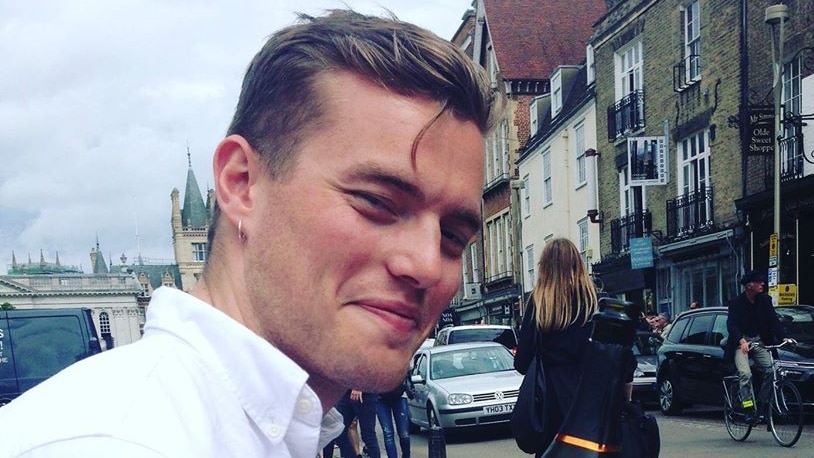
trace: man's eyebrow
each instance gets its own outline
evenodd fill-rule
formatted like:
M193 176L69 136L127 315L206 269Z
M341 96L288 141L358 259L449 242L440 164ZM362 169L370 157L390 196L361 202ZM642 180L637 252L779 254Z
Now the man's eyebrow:
M379 184L390 187L393 187L406 194L414 198L423 202L426 198L425 194L417 186L406 179L395 174L384 170L380 167L376 165L365 165L364 167L354 172L351 176L351 178Z
M352 178L381 184L387 186L393 187L406 194L422 202L426 201L426 196L422 190L406 179L396 174L387 171L376 165L368 164L353 173ZM446 215L445 218L450 218L462 221L474 234L481 230L481 213L464 207L458 207Z

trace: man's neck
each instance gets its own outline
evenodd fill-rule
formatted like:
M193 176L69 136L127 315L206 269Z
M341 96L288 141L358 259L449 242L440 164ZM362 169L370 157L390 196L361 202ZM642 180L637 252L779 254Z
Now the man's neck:
M759 294L753 291L745 291L745 296L750 303L755 303L756 297Z

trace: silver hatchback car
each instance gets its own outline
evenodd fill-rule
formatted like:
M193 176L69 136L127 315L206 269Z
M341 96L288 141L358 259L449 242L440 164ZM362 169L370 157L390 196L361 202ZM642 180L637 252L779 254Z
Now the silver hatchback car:
M411 421L414 425L426 428L437 425L446 429L495 424L509 422L523 376L514 370L512 353L502 344L491 342L473 342L430 347L418 351L414 357L411 379L415 387L415 397L408 401Z

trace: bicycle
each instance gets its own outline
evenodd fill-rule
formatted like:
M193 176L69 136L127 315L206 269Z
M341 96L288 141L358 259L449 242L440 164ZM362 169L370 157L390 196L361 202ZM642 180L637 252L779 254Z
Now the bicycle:
M791 342L785 341L778 345L763 345L757 342L753 342L749 344L750 351L758 346L762 346L768 350L771 359L772 393L770 401L771 405L767 412L768 427L777 443L784 447L791 447L799 440L803 427L804 416L802 399L798 389L791 381L787 380L785 370L780 368L771 351ZM738 375L724 376L722 381L725 395L724 410L724 417L728 433L735 441L745 441L749 436L755 423L746 422L746 414L742 407L739 391ZM768 373L763 383L769 383Z

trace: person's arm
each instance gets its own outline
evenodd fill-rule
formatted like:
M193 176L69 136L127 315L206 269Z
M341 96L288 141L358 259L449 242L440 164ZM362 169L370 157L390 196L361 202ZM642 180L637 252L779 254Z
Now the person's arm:
M536 327L536 322L534 319L534 305L530 300L526 308L523 320L518 337L518 346L514 361L514 366L516 370L522 374L525 374L537 350L535 345Z
M740 348L741 352L748 353L748 343L744 337L739 325L740 315L740 310L737 306L739 295L730 302L728 307L727 326L730 342L731 348Z

